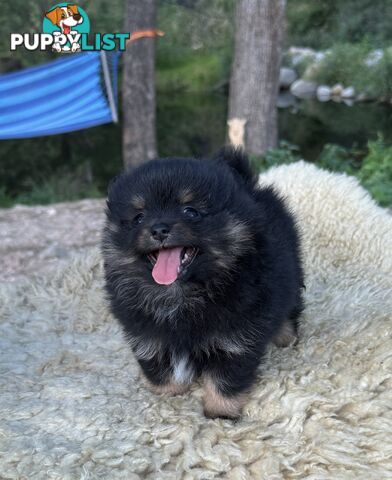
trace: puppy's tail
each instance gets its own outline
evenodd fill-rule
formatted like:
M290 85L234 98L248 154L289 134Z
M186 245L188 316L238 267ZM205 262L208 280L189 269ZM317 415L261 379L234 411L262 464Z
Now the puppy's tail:
M243 182L250 187L254 187L257 182L257 176L253 170L250 163L249 159L242 149L229 146L226 146L221 149L214 155L213 159L219 162L225 163L235 174L241 178Z

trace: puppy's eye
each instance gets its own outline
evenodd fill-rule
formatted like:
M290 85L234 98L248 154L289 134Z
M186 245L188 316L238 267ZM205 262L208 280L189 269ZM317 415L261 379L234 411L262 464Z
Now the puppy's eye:
M193 218L194 219L200 217L200 213L195 209L192 207L191 207L188 206L183 209L183 213L189 218Z
M135 217L134 217L132 221L133 225L137 225L141 224L144 218L144 214L142 213L137 214Z

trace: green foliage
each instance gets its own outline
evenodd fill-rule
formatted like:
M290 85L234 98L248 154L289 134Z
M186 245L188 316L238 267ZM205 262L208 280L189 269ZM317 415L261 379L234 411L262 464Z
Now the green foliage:
M160 156L169 156L174 154L180 156L195 156L206 155L220 148L225 143L227 108L226 98L219 94L181 93L177 93L170 95L158 95L157 122L157 133Z
M167 34L157 42L157 59L156 68L157 88L158 92L170 92L177 91L198 92L210 90L227 81L229 75L232 44L232 28L233 0L221 0L210 2L203 0L177 2L168 0L162 1L158 12L158 26Z
M329 50L324 59L317 65L313 68L309 79L329 85L340 83L346 86L353 85L357 92L365 93L371 97L392 96L392 49L385 49L383 58L378 63L370 66L366 64L366 60L371 50L369 44L365 42L358 44L336 44L333 48Z
M287 5L288 30L286 39L287 45L297 45L318 48L322 45L327 44L331 28L331 22L334 10L333 5L334 1L327 1L323 0L319 1L305 0L288 0Z
M392 46L384 50L384 54L382 58L379 63L375 65L371 72L371 74L368 88L369 94L374 96L380 94L390 98L392 97ZM364 91L366 91L366 86L364 86Z
M392 131L390 127L392 119L392 109L387 105L382 105L375 103L357 103L348 108L344 103L308 101L303 101L298 104L294 113L287 109L279 109L279 124L280 128L279 137L285 139L291 143L299 146L303 157L311 161L318 161L324 146L328 144L336 144L344 147L365 150L368 140L375 140L379 131L383 136L386 144L392 144Z
M279 144L279 148L270 150L263 156L250 156L250 159L255 168L261 170L259 171L264 171L271 167L278 165L292 163L300 159L299 151L299 147L296 146L286 141L280 141Z
M158 69L156 75L156 84L158 93L167 93L179 91L185 91L193 93L207 91L220 83L222 78L222 65L219 58L216 54L204 54L196 53L191 56L184 57L174 65L167 65Z
M369 152L363 161L360 169L357 174L358 177L361 182L372 194L381 205L392 205L392 146L386 146L382 138L369 143Z
M176 1L172 0L164 0L159 2L158 17L158 26L167 34L157 46L158 56L158 66L160 61L171 62L181 60L182 56L194 52L203 51L208 52L212 50L221 52L232 46L233 28L234 0L216 0L212 2L205 0Z
M82 167L73 172L62 169L55 174L48 177L35 180L31 179L27 180L24 185L25 190L12 198L8 195L4 188L0 188L0 207L9 207L14 204L39 205L43 205L52 203L90 198L97 198L102 197L102 192L99 191L96 185L90 183L86 180Z
M368 190L379 204L383 206L388 206L392 205L392 146L387 146L381 136L376 141L369 142L367 152L356 149L349 149L338 145L330 144L326 144L315 162L317 166L329 170L356 176L364 187ZM271 150L263 157L251 157L252 162L259 171L263 171L272 166L283 164L288 164L299 160L299 155L298 148L286 142L281 142L278 149Z
M311 56L305 56L300 62L295 65L292 64L291 59L288 55L284 55L287 60L282 59L282 65L287 66L288 66L294 69L298 75L299 79L305 76L305 72L309 69L308 68L314 65L314 58Z
M362 42L365 37L373 48L379 48L392 42L392 31L390 27L392 23L392 9L389 1L379 0L288 0L287 5L288 30L287 35L287 45L299 45L319 49L325 49L336 43L353 43Z
M356 160L359 155L364 152L357 152L353 149L348 149L336 144L326 144L321 152L316 165L328 170L354 175L360 166Z
M359 81L358 76L365 74L367 77L369 67L366 67L365 60L370 51L369 45L364 44L337 44L328 51L325 57L317 66L314 70L315 74L313 78L328 85L332 85L339 82L346 86L354 84L352 82Z
M119 126L111 124L68 134L17 140L0 141L0 206L8 206L12 203L34 203L33 198L44 203L83 198L99 190L101 196L105 195L109 179L118 173L122 169L121 154L121 131ZM76 182L72 183L72 174ZM62 184L62 178L67 180ZM70 188L65 188L68 182Z

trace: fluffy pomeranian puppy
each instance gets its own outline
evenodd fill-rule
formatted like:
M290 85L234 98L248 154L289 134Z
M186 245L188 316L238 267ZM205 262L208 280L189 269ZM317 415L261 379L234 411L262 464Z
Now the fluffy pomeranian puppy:
M194 380L201 375L204 381L204 412L207 417L238 418L248 393L255 381L259 364L270 341L284 347L294 341L297 333L297 321L303 307L301 294L303 282L298 235L293 217L280 197L270 188L259 188L247 158L239 151L224 149L211 159L171 158L154 160L117 177L109 187L106 224L104 230L102 247L107 291L113 313L123 326L126 336L152 390L157 393L183 394Z

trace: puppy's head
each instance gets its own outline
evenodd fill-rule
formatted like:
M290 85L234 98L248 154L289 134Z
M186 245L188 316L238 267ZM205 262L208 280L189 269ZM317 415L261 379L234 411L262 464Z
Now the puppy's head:
M234 169L220 160L174 159L155 160L117 178L111 185L108 197L107 222L104 235L103 249L106 269L113 278L120 270L141 285L148 285L160 291L188 291L208 285L224 285L236 270L243 256L248 254L253 248L253 237L247 216L252 207L252 201L244 186L246 182L242 180Z
M61 27L63 26L72 27L83 22L83 18L79 13L77 5L69 5L66 7L57 7L52 10L48 11L45 16L55 25Z

